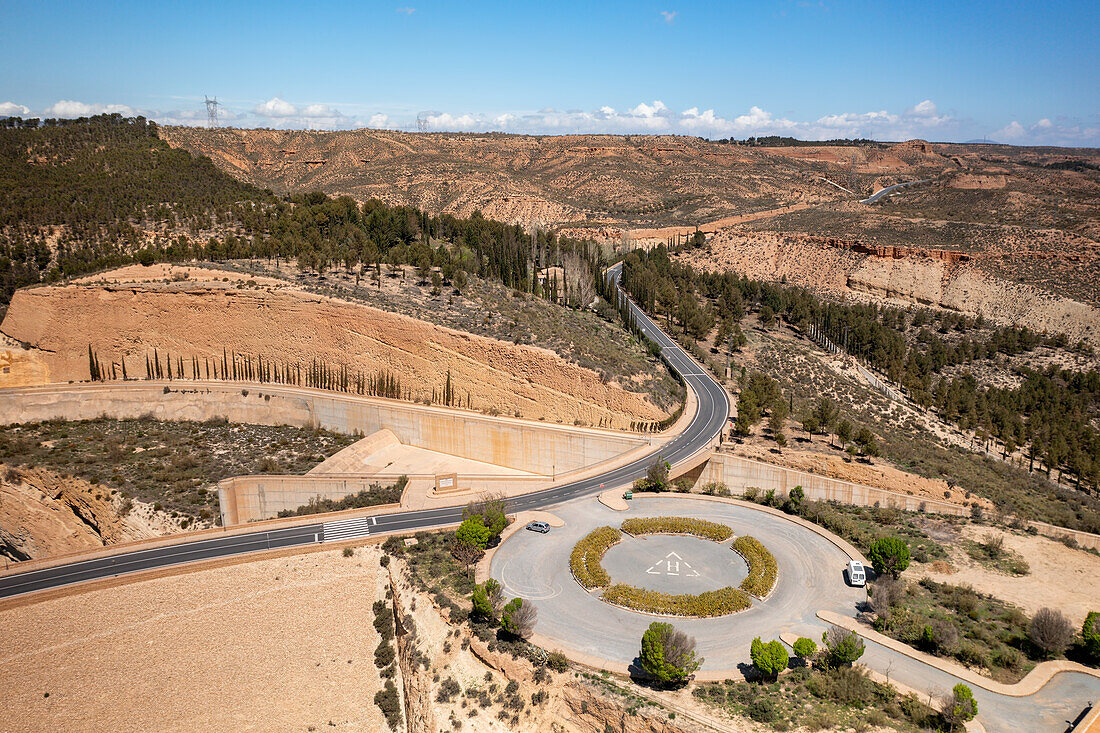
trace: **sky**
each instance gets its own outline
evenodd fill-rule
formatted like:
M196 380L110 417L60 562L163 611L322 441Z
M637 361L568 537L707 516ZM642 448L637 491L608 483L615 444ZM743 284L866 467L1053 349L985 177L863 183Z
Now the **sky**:
M167 124L207 125L204 97L218 98L221 126L314 129L381 128L438 131L495 131L537 134L606 133L670 133L716 138L785 135L811 140L844 137L954 141L988 139L1004 143L1100 146L1100 3L1074 0L1040 2L983 0L842 2L835 0L785 0L749 2L480 2L237 2L0 0L0 115L72 117L109 111L143 115Z

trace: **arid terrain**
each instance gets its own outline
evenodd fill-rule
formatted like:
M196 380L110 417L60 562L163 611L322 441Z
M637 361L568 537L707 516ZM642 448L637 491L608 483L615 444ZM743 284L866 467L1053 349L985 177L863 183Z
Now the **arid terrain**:
M456 395L474 409L549 421L625 428L634 420L660 420L665 414L643 396L602 381L597 373L569 363L545 349L508 343L442 328L404 316L305 292L287 285L285 281L255 280L234 273L176 267L164 272L166 281L152 282L139 266L99 276L92 282L19 291L0 327L6 335L34 346L33 361L46 366L49 382L89 379L88 346L105 362L127 363L129 377L144 378L146 357L181 358L190 377L193 355L201 365L221 359L223 350L308 369L315 359L338 371L346 367L370 376L383 372L397 376L413 400L426 401L445 388L449 372ZM78 314L89 327L81 333L67 326Z

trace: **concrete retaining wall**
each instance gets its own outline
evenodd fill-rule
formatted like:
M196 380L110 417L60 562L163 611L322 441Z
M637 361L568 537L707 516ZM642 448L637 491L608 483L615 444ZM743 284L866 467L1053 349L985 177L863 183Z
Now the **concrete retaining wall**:
M778 493L788 493L796 486L801 486L807 499L839 502L848 504L892 506L898 509L964 516L969 516L970 508L946 502L893 492L865 485L852 483L815 474L782 467L728 454L713 453L695 484L696 491L712 480L724 483L735 493L741 493L745 487L756 487L763 491L774 490Z
M227 527L276 517L280 511L299 508L317 497L336 500L369 488L373 484L385 486L396 482L400 476L387 474L370 476L331 474L310 474L306 475L252 475L232 477L219 482L219 501L223 526ZM551 482L544 478L526 479L504 476L472 476L464 474L460 477L461 501L466 501L483 492L522 493L548 487ZM382 505L374 509L399 508L411 492L424 497L434 486L436 477L425 475L409 476L401 504Z
M488 416L472 412L426 406L287 386L216 382L132 382L99 384L61 385L0 390L0 425L53 419L134 418L146 415L165 420L203 420L225 418L232 422L274 425L316 426L342 433L369 435L384 428L393 432L402 443L538 474L559 475L597 464L650 443L650 438L640 435Z

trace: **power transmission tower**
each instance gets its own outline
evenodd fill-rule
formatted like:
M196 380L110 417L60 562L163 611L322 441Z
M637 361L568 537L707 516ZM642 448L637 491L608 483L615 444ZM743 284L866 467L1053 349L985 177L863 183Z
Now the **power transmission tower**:
M208 116L208 128L216 128L219 126L218 119L218 108L219 104L216 97L211 100L207 95L205 98L205 104Z
M418 132L422 133L426 131L430 125L430 121L425 113L420 113L417 117L416 123Z

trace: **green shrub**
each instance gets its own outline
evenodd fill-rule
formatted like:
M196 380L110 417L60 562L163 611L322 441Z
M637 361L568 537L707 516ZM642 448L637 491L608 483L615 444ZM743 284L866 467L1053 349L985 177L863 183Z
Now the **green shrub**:
M699 667L704 661L695 654L695 640L665 622L653 622L642 636L640 659L642 669L654 679L663 684L679 684L685 682Z
M449 703L453 697L461 692L461 688L458 682L453 677L449 677L441 683L436 696L436 702Z
M673 595L622 584L613 584L603 594L603 600L613 604L634 610L664 615L695 617L711 617L724 615L747 609L751 606L751 602L746 594L737 588L727 587L698 594Z
M354 556L354 549L350 547L345 547L343 550L343 557L349 558Z
M757 636L752 642L750 648L750 656L753 666L766 677L775 679L780 672L787 668L789 661L789 656L782 642L775 640L765 643Z
M905 541L898 537L892 536L878 538L871 544L868 554L868 558L876 572L881 575L888 573L896 577L908 567L910 562L910 550Z
M794 653L803 660L807 660L813 657L817 649L817 645L812 639L801 637L794 643L793 648Z
M663 533L668 534L684 534L696 536L718 542L723 542L733 536L733 532L731 528L725 525L704 520L684 517L654 517L650 518L634 518L624 521L621 526L622 531L632 535Z
M486 548L491 536L491 529L485 525L483 518L478 514L463 521L456 532L456 540L460 543L483 550Z
M777 716L776 706L773 701L766 697L761 696L755 699L747 705L745 711L748 717L755 721L764 723L776 721Z
M379 644L375 651L374 660L377 667L381 669L390 665L395 660L395 650L392 644L384 638Z
M402 720L402 716L400 702L395 685L392 680L387 680L383 689L377 692L374 699L375 704L379 707L383 714L389 727L395 731L400 725Z
M621 539L620 530L607 526L596 529L580 540L573 548L570 559L570 567L573 575L584 588L588 589L604 587L610 584L610 577L600 564L602 557L610 547L618 543Z
M561 673L566 671L569 666L568 660L564 654L559 651L555 651L550 653L547 658L546 665L553 671Z
M953 728L972 719L976 716L978 709L977 703L973 696L972 690L967 685L960 683L954 686L951 694L945 699L941 713L945 721Z
M741 590L761 598L766 597L771 591L776 583L778 570L774 556L758 541L750 536L743 536L736 539L733 544L732 549L740 554L748 564L749 574L740 586Z
M1082 635L1084 642L1085 651L1095 660L1100 660L1100 612L1093 611L1088 613L1082 628Z
M850 665L861 657L865 650L864 642L855 632L835 626L831 626L824 634L822 638L826 651L825 665L835 668Z

